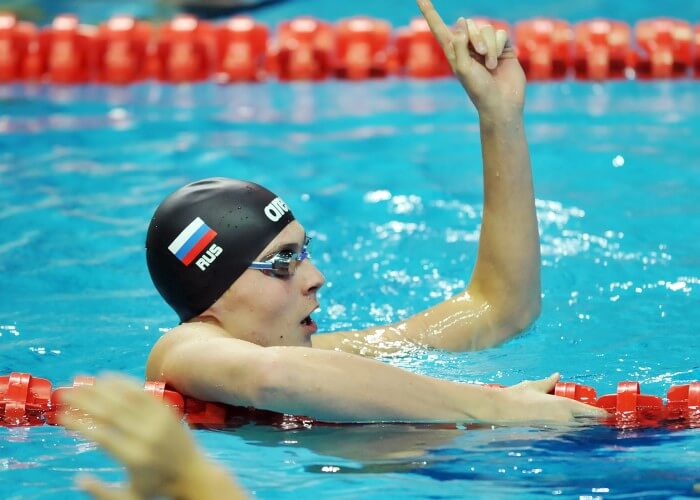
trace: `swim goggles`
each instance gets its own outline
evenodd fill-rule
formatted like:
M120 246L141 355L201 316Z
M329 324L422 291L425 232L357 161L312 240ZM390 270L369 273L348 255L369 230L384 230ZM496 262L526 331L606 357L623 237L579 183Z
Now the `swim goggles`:
M265 261L254 261L249 265L249 269L254 269L268 272L277 277L285 277L292 276L295 272L299 264L305 259L310 258L310 254L308 250L308 246L311 240L311 237L306 237L300 253L294 252L290 250L281 250Z

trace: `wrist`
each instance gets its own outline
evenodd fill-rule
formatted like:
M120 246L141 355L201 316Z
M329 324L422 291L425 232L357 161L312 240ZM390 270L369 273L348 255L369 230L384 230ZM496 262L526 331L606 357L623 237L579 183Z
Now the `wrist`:
M523 115L525 102L525 87L517 88L504 89L499 92L492 92L477 99L470 94L470 95L480 117L486 119L491 118L496 120L507 119L514 117Z
M460 384L462 392L461 403L463 405L462 412L468 421L485 422L493 422L499 419L502 410L503 402L502 404L503 397L502 390L484 385L470 384Z
M490 108L486 110L478 110L479 119L480 125L482 129L487 129L522 127L524 122L522 109L508 109L500 108L498 109Z

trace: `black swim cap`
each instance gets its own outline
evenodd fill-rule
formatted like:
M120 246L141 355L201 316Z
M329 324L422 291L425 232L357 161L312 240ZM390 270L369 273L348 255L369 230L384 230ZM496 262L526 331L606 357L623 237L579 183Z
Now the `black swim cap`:
M262 186L249 182L224 178L210 178L188 184L168 196L157 208L149 226L146 242L147 265L152 279L160 294L184 322L200 314L213 304L249 266L259 254L294 217L284 201Z

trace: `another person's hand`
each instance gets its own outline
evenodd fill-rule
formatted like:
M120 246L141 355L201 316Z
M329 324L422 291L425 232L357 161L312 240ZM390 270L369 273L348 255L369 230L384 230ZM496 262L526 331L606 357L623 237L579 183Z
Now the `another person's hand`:
M524 105L526 78L505 30L495 30L491 25L483 26L480 30L472 19L459 18L455 30L451 30L443 21L430 0L417 0L418 5L431 30L441 46L455 74L467 92L480 114L485 113L521 113Z
M65 395L64 400L72 409L59 416L59 422L67 428L79 432L87 438L95 441L124 464L131 478L131 483L127 489L113 489L94 478L83 478L79 480L82 487L98 499L129 499L158 497L181 498L241 498L245 496L222 469L208 461L196 446L190 435L173 410L146 393L134 383L122 377L112 375L99 379L95 385L73 389Z
M556 373L547 378L534 381L525 381L510 387L502 389L504 398L500 401L504 404L500 409L498 420L503 422L540 421L559 421L563 422L570 421L576 417L592 417L603 418L608 415L606 410L571 399L557 396L550 394L559 380L559 374Z

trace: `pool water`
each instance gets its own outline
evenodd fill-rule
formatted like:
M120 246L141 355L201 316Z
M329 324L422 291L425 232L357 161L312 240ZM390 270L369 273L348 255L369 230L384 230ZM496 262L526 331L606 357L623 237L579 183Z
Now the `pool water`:
M148 84L119 89L94 86L71 88L18 86L1 88L0 147L0 272L3 278L0 306L0 375L19 370L50 379L55 386L69 385L75 375L115 370L143 379L146 356L159 335L176 324L176 317L156 294L145 267L144 234L156 203L182 183L209 176L231 176L257 181L283 196L313 237L313 257L327 278L316 319L321 331L363 327L403 318L456 293L466 285L475 257L482 204L481 165L476 114L458 84L450 79L431 82L391 80L364 83L278 84L221 87L209 83L178 88ZM693 81L659 83L617 82L600 85L570 82L530 85L526 113L542 242L543 313L531 330L498 348L472 353L424 351L384 361L413 371L459 381L510 384L560 371L564 380L595 386L599 395L614 392L618 381L638 380L644 392L663 396L670 386L700 379L700 162L700 87ZM691 496L693 483L700 482L700 434L697 429L614 429L603 426L489 428L465 431L389 425L289 430L250 425L228 431L196 430L195 435L208 454L236 473L243 486L261 498L486 498L566 496L617 498ZM74 472L87 469L109 480L123 480L125 472L94 446L56 427L0 428L0 496L7 498L75 498Z

